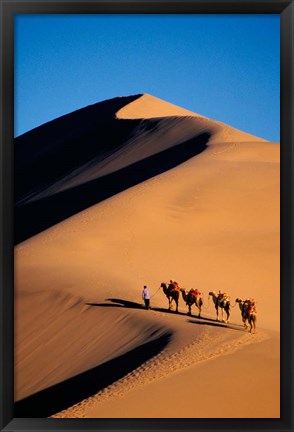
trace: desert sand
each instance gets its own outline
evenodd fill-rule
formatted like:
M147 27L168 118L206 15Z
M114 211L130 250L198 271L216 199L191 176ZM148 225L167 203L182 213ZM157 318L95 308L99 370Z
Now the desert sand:
M148 94L110 99L77 111L33 130L16 139L15 345L15 396L17 417L149 418L280 418L279 350L280 300L280 180L279 145L168 103ZM205 294L201 317L193 305L191 317L182 296L179 302L179 314L168 310L168 301L159 284L174 278L184 289L197 288ZM254 297L257 303L257 330L254 335L244 330L236 297ZM215 309L209 291L227 291L231 299L230 323L217 322ZM151 311L144 308L141 293L145 284L151 291ZM176 408L170 403L171 397L177 400Z

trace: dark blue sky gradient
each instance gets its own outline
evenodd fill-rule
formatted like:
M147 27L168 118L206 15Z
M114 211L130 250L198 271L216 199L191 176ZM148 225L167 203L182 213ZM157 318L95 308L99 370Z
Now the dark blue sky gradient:
M224 122L239 129L272 141L280 141L280 15L17 15L15 19L15 136L53 119L93 103L119 96L125 96L140 93L148 93L210 118Z

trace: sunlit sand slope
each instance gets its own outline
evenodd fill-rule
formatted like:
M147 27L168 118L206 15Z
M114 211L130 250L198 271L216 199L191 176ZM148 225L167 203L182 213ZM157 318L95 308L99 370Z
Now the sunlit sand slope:
M148 400L150 416L166 417L168 401L162 400L162 410L158 410L155 394L163 394L177 382L187 389L187 400L191 399L200 375L202 388L212 389L214 380L209 364L224 368L222 360L226 356L226 374L230 368L235 374L243 372L244 358L248 359L255 386L250 405L243 405L243 393L234 385L234 396L223 391L221 400L213 391L203 410L187 412L189 405L180 404L175 417L219 416L221 404L226 417L279 417L279 355L278 351L279 313L279 145L242 132L220 122L208 119L145 94L108 101L108 121L92 129L92 122L84 123L83 110L74 114L74 125L79 129L79 139L73 144L72 136L57 144L53 133L50 141L41 143L40 155L29 152L23 166L20 157L29 140L27 136L16 159L21 179L31 169L35 177L18 188L17 201L19 232L18 244L15 248L15 299L16 315L15 338L15 395L20 416L36 410L47 416L55 414L66 417L110 416L107 400L116 400L111 416L141 417L140 390ZM203 318L198 320L195 308L190 319L185 302L180 297L179 314L167 312L168 303L159 285L171 278L176 279L183 288L197 288L204 292ZM250 296L256 298L258 313L257 335L250 335L243 331L239 308L234 304L237 296L244 298ZM214 307L208 292L222 290L230 294L232 306L230 324L216 324ZM150 287L152 311L142 309L141 291L144 284ZM262 373L262 365L271 364L272 374ZM65 118L60 118L58 131L62 137ZM107 362L119 360L120 373L115 375L116 366ZM63 162L70 147L69 155L75 149L66 167ZM103 111L98 103L94 110L98 117ZM138 400L138 413L131 402L133 397ZM51 165L45 162L55 147ZM35 130L34 137L40 138L43 132ZM108 364L106 383L102 377ZM35 222L44 219L34 232ZM63 402L58 401L57 394L63 394ZM58 174L54 171L61 159ZM262 396L268 402L260 404Z

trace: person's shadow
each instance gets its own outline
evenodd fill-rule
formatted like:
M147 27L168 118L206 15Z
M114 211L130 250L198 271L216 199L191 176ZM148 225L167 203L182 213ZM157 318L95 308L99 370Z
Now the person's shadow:
M122 299L110 298L105 300L112 303L86 303L87 305L96 307L124 307L132 309L146 309L145 306L145 305L139 303L126 300Z

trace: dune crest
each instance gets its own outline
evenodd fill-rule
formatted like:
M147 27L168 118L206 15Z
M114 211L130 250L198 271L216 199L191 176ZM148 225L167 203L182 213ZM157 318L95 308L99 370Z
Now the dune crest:
M135 100L128 103L116 112L116 117L119 119L150 119L160 117L192 117L198 120L195 124L195 127L208 129L211 136L209 143L240 141L240 142L247 141L254 141L267 142L263 138L257 137L251 134L241 131L222 122L217 121L167 102L161 99L145 93L146 94L139 95Z
M116 113L116 117L120 119L145 119L158 117L179 116L190 116L200 118L206 118L191 111L185 109L178 106L165 101L161 99L146 93L144 93L134 101L127 104L118 111Z

